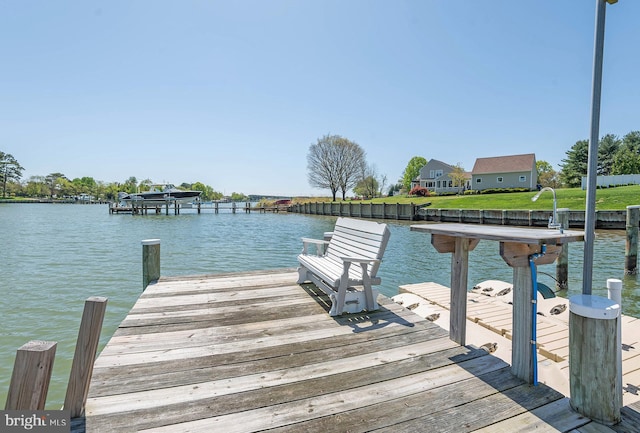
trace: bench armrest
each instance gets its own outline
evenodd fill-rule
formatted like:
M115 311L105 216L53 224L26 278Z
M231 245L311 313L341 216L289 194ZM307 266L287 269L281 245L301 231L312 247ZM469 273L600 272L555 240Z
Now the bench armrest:
M371 263L373 264L382 262L378 259L373 259L358 257L342 257L340 258L344 261L342 262L359 263Z
M360 257L341 257L344 266L342 276L343 279L348 279L350 265L353 263L357 263L361 265L363 278L366 282L371 276L370 273L380 264L381 260L377 259L372 259ZM368 270L368 265L371 264L371 270Z
M307 256L308 252L308 245L316 245L316 252L318 256L323 256L326 251L326 247L329 243L329 241L302 237L303 249L302 254Z

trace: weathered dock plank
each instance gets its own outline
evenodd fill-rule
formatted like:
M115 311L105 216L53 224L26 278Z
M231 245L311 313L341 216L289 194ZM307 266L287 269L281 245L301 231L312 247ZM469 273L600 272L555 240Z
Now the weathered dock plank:
M483 350L453 343L444 329L381 296L379 311L330 318L328 314L328 298L311 285L297 285L295 272L257 273L161 280L147 289L96 360L86 407L86 432L133 431L190 432L307 431L325 432L340 431L469 431L487 427L563 399L563 395L544 385L532 387L512 375L508 364ZM569 422L567 429L579 427Z
M269 432L315 432L320 433L334 429L337 424L343 431L354 432L360 432L371 431L392 426L398 423L413 420L443 410L485 397L522 384L521 380L504 372L510 367L505 367L468 379L449 384L444 387L432 389L407 396L392 403L386 402L365 406L354 410L269 430ZM424 426L420 431L429 431L428 426Z

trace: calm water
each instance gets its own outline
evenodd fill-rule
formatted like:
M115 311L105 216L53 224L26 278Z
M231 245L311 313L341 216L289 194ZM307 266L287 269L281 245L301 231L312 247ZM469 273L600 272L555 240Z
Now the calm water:
M30 340L50 340L58 342L52 381L49 392L47 408L59 408L62 404L84 302L89 296L104 296L109 298L101 342L103 346L140 295L142 287L141 239L161 238L161 275L183 275L295 267L303 236L322 238L323 232L331 230L336 218L290 214L268 214L222 211L216 214L209 210L199 215L192 211L183 211L181 215L149 215L145 216L109 215L107 205L0 204L0 240L2 263L0 271L0 404L4 404L17 348ZM430 281L449 285L450 255L437 253L430 244L429 235L409 231L409 223L388 222L392 233L380 272L383 282L380 290L388 296L395 295L400 284ZM637 277L623 277L625 238L622 231L598 232L595 246L594 293L606 296L606 278L620 278L624 280L623 313L638 316L640 311L640 285ZM512 280L512 270L500 259L498 242L482 241L470 255L469 285L488 279ZM581 244L570 244L570 294L581 292L582 248ZM554 282L543 273L555 274L554 265L540 266L539 280L552 287Z

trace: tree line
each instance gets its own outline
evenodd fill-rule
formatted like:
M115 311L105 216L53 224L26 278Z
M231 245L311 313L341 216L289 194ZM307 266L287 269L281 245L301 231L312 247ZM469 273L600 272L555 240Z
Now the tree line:
M63 174L57 172L42 176L31 176L25 180L21 180L24 169L12 155L0 151L0 182L2 198L13 197L46 198L75 198L84 194L89 195L98 200L111 201L117 201L119 192L133 193L147 191L153 183L150 179L139 180L133 176L122 182L108 182L98 181L91 177L85 177L70 179ZM201 182L177 184L177 188L201 191L201 199L206 201L224 199L224 194ZM229 198L234 201L244 201L248 199L245 194L233 192Z
M367 164L365 151L357 144L339 135L325 135L309 147L308 159L308 167L309 184L314 187L330 190L334 201L338 190L344 199L348 190L352 188L355 194L370 198L383 195L387 176L379 176L374 166ZM621 138L613 134L607 134L599 140L597 175L640 174L640 131L632 131ZM564 187L580 187L582 178L587 175L588 161L588 140L578 140L567 152L558 171L554 170L552 165L543 159L537 160L536 165L539 184L555 188ZM406 193L410 191L412 181L419 175L420 169L427 164L427 159L421 156L414 156L410 160L398 181L390 186L387 195L393 195L401 191ZM462 188L466 181L466 172L459 162L449 175L453 186Z
M608 134L601 138L598 147L598 154L597 175L609 175L640 174L640 131L633 131L620 138L613 134ZM562 170L560 174L560 180L565 187L579 187L583 176L587 175L589 144L588 140L579 140L566 153L567 157L562 160Z
M308 182L311 187L330 190L334 202L339 191L344 201L349 190L364 198L372 198L386 195L393 195L401 191L410 192L411 181L417 177L421 168L428 163L425 157L417 156L411 158L400 178L385 191L388 176L379 173L374 165L367 162L366 153L360 145L342 136L329 134L321 137L309 147L307 158ZM134 176L121 183L97 181L91 177L68 179L63 173L52 173L46 176L31 176L25 181L21 180L24 169L13 156L0 151L0 179L2 197L76 197L81 194L87 194L108 201L117 201L118 192L134 192L148 190L152 182L148 179L140 181ZM597 175L640 174L640 131L632 131L621 138L613 134L603 135L598 146L598 156ZM559 187L579 187L583 176L587 175L589 143L587 139L577 141L566 153L558 173L547 161L537 160L538 181L542 186ZM223 198L223 194L200 182L180 184L180 188L202 191L202 200L217 200ZM450 175L454 186L463 186L466 178L464 168L458 163ZM230 199L240 201L247 200L246 194L233 192Z

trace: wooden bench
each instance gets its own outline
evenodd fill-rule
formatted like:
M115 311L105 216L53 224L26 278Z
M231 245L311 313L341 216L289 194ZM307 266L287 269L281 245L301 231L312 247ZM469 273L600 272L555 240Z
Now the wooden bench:
M329 295L332 303L329 315L335 316L345 313L356 313L364 310L371 311L378 309L377 298L378 293L371 285L379 285L382 281L376 275L391 232L386 224L347 218L338 218L333 232L329 241L303 238L303 250L298 259L300 265L298 283L310 281ZM308 247L315 244L315 252Z

